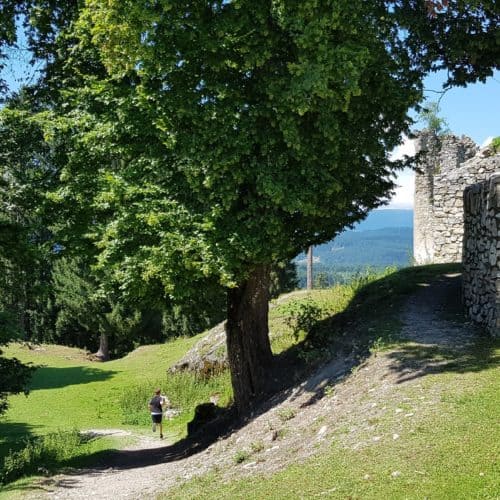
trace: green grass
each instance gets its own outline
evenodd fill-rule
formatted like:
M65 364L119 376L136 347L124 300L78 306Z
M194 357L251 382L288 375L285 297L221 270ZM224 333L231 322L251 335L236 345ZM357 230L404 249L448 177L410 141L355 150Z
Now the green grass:
M200 337L180 339L161 345L143 346L124 358L104 363L89 362L81 351L63 346L42 345L30 350L26 345L16 344L9 345L5 350L6 356L14 356L25 362L31 362L40 367L34 375L29 396L20 395L9 398L11 408L0 420L0 461L5 457L10 449L20 449L23 439L62 430L99 428L134 428L123 423L125 419L120 403L125 393L132 387L139 385L143 388L143 412L147 416L147 402L159 380L169 366L180 358ZM171 428L171 433L180 432L174 424Z
M149 420L146 404L154 388L159 384L175 406L182 409L182 414L167 424L167 434L170 439L181 438L197 404L207 401L211 393L220 393L220 405L228 405L232 399L228 372L205 382L188 375L166 376L166 369L178 360L201 336L188 339L177 339L162 345L143 346L122 359L101 363L88 361L79 350L58 346L38 346L33 350L21 345L9 345L6 354L40 366L33 380L31 393L27 398L21 395L10 398L11 408L0 421L0 462L10 449L17 450L23 448L23 439L74 429L105 428L132 429L134 433L149 432ZM277 301L270 311L270 327L273 352L279 354L296 349L303 364L313 360L317 363L341 342L345 333L373 352L387 350L399 342L398 335L400 324L397 313L402 302L412 291L442 273L458 271L454 264L404 269L397 272L388 271L382 275L367 274L348 285L309 292L298 292ZM326 461L335 475L345 475L344 485L330 486L342 493L352 481L351 495L365 498L367 491L377 492L374 480L356 482L353 475L358 473L363 462L369 464L373 457L359 455L370 451L354 452L336 449L327 457L311 462L310 478L315 477L314 469ZM95 451L121 446L109 439L98 439L77 446L72 456L56 459L54 466L83 465ZM314 320L306 329L298 332L290 318L295 307L305 302L315 305ZM328 489L328 471L323 479L317 478L318 488L301 476L306 472L291 467L291 480L304 485L299 495L308 496L310 487L319 493L319 487ZM256 484L249 489L235 483L223 487L223 493L229 499L239 487L250 498L260 498L267 486ZM392 478L387 476L393 443L387 449L387 464L376 471L375 463L371 464L373 471L362 474L378 475L381 483L391 484L405 477ZM288 480L285 471L269 480L269 492L288 491L280 482ZM177 494L196 493L196 481L186 486ZM210 492L209 477L201 480L200 487ZM472 391L470 407L480 408ZM454 429L450 421L440 430ZM430 426L427 432L437 432L438 426ZM486 372L479 370L478 376L487 376ZM479 481L487 482L486 472ZM407 355L418 356L408 348ZM460 405L468 407L468 399ZM491 354L491 349L485 351L485 356ZM419 484L427 481L419 477ZM441 404L458 404L444 401ZM492 427L490 420L484 424ZM394 459L395 465L402 460Z
M258 475L227 481L221 473L212 473L190 481L164 496L170 499L301 499L305 498L362 499L500 499L500 390L500 340L480 337L463 352L411 343L398 337L399 324L398 313L401 304L408 294L441 274L457 272L457 265L442 265L407 269L371 282L356 292L340 315L325 318L319 326L328 330L331 338L335 339L347 325L359 334L361 344L366 340L371 352L383 353L393 359L395 363L426 361L432 366L440 366L431 370L415 384L402 384L397 391L398 407L413 417L396 419L392 400L386 403L390 409L367 421L373 430L356 433L357 439L368 444L356 448L348 445L349 430L342 422L334 432L328 451L302 463L290 466L272 475ZM375 444L371 439L375 434L384 437ZM361 423L365 418L361 409L357 417ZM399 435L393 440L394 429Z
M10 452L5 458L0 474L0 482L5 484L23 475L32 474L48 474L64 467L82 466L86 464L90 465L89 459L92 455L117 444L115 440L108 438L99 438L81 433L76 430L54 432L41 436L24 439L20 450Z
M191 420L194 414L195 407L199 404L208 402L211 395L215 393L219 394L218 405L224 407L229 405L232 399L232 393L229 370L207 379L200 379L189 373L184 372L158 378L152 385L161 387L164 393L168 396L173 408L178 409L182 412L171 421L167 423L171 434L175 430L175 437L179 438L185 436L187 423ZM149 413L145 412L144 397L144 384L137 382L129 386L124 392L120 402L123 411L125 423L136 425L148 426L150 421Z
M40 428L51 430L63 424L70 427L107 427L119 424L121 420L119 398L124 390L133 382L140 381L146 385L150 385L151 392L155 381L200 338L194 337L190 339L180 339L160 345L143 346L123 358L103 363L89 361L75 349L59 346L46 345L34 346L34 350L19 344L12 344L5 349L6 356L14 356L25 362L31 362L40 367L33 378L29 397L15 396L10 398L11 407L2 423L21 422ZM47 395L50 395L50 407L47 406Z

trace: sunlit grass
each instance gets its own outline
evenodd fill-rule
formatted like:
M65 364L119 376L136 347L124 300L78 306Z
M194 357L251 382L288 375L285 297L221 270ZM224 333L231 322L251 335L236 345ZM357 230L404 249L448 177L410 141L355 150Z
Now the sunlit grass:
M143 346L124 358L103 363L98 363L87 360L83 352L67 347L48 345L35 346L31 349L24 345L12 344L5 349L6 356L15 356L24 362L30 362L40 367L35 374L32 381L32 389L28 397L20 395L9 398L10 408L5 416L0 419L0 458L12 447L18 447L22 438L67 429L112 428L132 428L124 422L122 409L120 403L124 393L133 385L140 384L144 389L143 413L147 414L147 401L159 379L161 374L165 374L168 367L180 358L200 337L187 339L179 339L160 345Z
M161 386L181 414L167 423L167 434L170 440L178 439L186 435L186 423L191 419L196 405L208 401L211 394L217 392L220 396L219 404L226 405L231 401L230 375L226 372L206 382L187 374L167 375L167 368L178 360L200 339L201 335L189 339L176 339L161 345L143 346L121 359L100 363L88 360L83 352L62 346L40 345L31 349L24 345L14 344L7 347L7 356L16 356L24 362L31 362L40 367L34 377L30 394L27 398L21 395L10 398L11 408L0 421L0 461L12 449L21 449L25 438L74 429L111 428L131 429L134 433L149 432L149 419L146 404L155 386ZM369 273L350 284L327 289L293 293L277 300L270 310L270 328L273 352L280 354L295 346L302 349L309 332L295 332L290 317L290 304L310 301L319 312L312 325L315 334L321 333L322 342L330 342L346 332L353 336L370 337L371 351L387 349L396 342L400 325L397 313L403 300L421 284L442 273L457 271L457 266L444 265L405 269L397 272L389 270L381 275ZM91 447L81 449L74 454L81 463L93 452ZM341 469L351 465L340 460L334 453L329 461ZM117 445L107 440L92 444L100 449ZM319 350L322 357L329 351Z

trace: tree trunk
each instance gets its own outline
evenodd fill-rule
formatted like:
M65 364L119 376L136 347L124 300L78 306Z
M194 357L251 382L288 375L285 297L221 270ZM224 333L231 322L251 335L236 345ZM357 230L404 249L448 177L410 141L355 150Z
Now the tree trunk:
M269 279L270 268L266 266L261 266L253 270L246 282L228 292L228 304L226 332L228 356L235 404L240 415L248 414L255 402L263 396L266 391L266 385L272 361L272 355L269 337L268 323Z
M313 287L313 247L309 246L307 254L307 289L312 291Z
M109 352L108 335L105 333L101 333L100 336L100 341L99 350L95 353L95 357L96 357L103 361L108 361L109 359Z

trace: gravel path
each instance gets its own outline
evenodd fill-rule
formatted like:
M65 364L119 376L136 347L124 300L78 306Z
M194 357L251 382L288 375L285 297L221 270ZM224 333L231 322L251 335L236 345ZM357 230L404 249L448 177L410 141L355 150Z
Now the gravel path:
M410 340L394 349L372 355L360 364L352 357L333 359L304 382L271 398L256 416L241 428L207 446L197 447L186 441L172 445L158 440L157 436L141 437L135 445L114 454L106 463L92 469L80 470L40 480L25 498L98 499L129 499L150 498L190 478L215 469L225 479L258 473L270 474L293 462L301 461L325 448L334 440L346 447L354 449L364 446L374 446L382 439L397 439L406 431L408 419L418 420L420 414L439 400L439 394L430 394L426 391L418 392L421 378L432 371L445 370L451 356L436 356L436 351L458 355L474 339L474 329L462 320L457 321L460 309L459 275L446 275L430 285L424 284L408 301L402 312L403 336ZM375 423L382 414L387 415L395 420L390 432L380 430ZM415 400L405 397L409 384L414 388ZM238 465L234 457L245 452L249 457Z

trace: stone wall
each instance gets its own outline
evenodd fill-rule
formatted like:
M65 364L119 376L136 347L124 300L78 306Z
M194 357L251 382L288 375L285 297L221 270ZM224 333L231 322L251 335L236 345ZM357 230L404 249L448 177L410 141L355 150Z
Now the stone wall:
M465 216L463 250L463 294L464 302L468 315L476 322L485 326L489 332L496 336L500 336L500 173L491 177L486 181L469 186L464 193L464 210Z
M452 135L437 137L428 131L422 131L416 141L416 152L420 153L418 165L420 172L416 173L415 182L414 225L414 259L417 264L455 262L461 262L462 256L464 218L463 213L463 192L466 187L486 179L492 174L500 171L500 155L496 154L488 147L481 150L471 139L464 136L460 138Z

